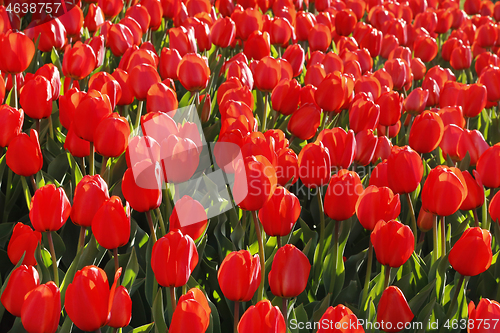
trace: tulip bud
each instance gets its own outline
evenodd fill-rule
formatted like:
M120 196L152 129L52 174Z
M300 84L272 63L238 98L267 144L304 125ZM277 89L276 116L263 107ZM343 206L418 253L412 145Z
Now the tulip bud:
M180 230L183 234L188 235L194 240L197 240L204 233L208 223L207 220L207 215L204 208L201 203L189 196L185 195L175 203L172 213L169 220L170 224L170 231Z
M93 234L100 245L105 248L111 250L123 246L128 243L130 236L130 212L128 206L126 213L124 209L120 198L116 196L112 196L109 200L105 201L95 214L91 225Z
M26 294L40 285L39 275L37 271L33 266L22 265L12 271L12 272L5 288L0 298L2 304L8 312L17 317L21 317L22 309Z
M476 227L467 229L453 246L449 253L448 259L454 270L465 276L476 276L486 271L490 267L492 259L491 236L490 231Z
M7 166L16 174L27 177L35 174L40 171L43 165L43 158L38 138L38 134L35 130L31 129L30 136L24 133L21 133L9 141L9 149L7 150L6 157Z
M383 292L378 305L377 312L377 323L384 323L382 330L386 332L398 332L402 330L396 327L401 327L401 324L406 324L411 322L414 316L410 308L402 291L397 286L390 286Z
M36 258L35 260L34 253L42 238L41 233L37 231L33 231L31 227L20 222L18 222L14 227L11 238L10 238L7 250L7 253L10 260L15 266L24 254L25 256L22 264L27 265L33 266L37 265Z
M259 210L259 219L261 222L267 235L272 236L285 236L289 234L299 217L301 209L298 198L294 194L289 192L286 188L279 186L275 191L268 202Z
M61 310L61 303L60 290L54 282L50 281L37 287L26 294L21 313L21 320L24 328L31 333L56 332L59 322Z
M52 183L39 188L35 193L32 199L29 216L34 229L40 232L49 231L56 231L60 229L66 221L70 214L71 206L69 201L62 187L57 188Z
M399 194L394 195L391 189L386 187L378 187L370 184L359 197L355 207L357 216L362 226L366 229L373 230L378 222L381 220L387 221L396 219L399 216L401 208Z
M238 333L268 332L281 333L286 333L286 326L285 321L281 312L277 306L273 307L270 301L266 299L259 302L255 305L250 306L241 317L237 327Z
M110 313L110 318L107 326L115 328L125 327L130 323L132 312L132 301L128 291L124 286L120 286L116 288Z
M257 253L252 257L249 251L245 250L241 250L236 252L231 252L223 261L218 271L218 282L225 297L230 300L243 302L251 300L251 299L258 288L261 280L261 268L259 262L259 256Z
M331 178L325 197L324 205L326 214L335 221L342 221L348 219L355 214L355 208L357 200L363 191L363 187L360 179L357 173L343 169Z
M0 133L0 147L7 147L12 140L21 133L22 126L24 121L24 113L22 109L18 110L9 106L4 104L0 106L0 122L2 125L2 130Z
M410 193L416 190L423 176L423 164L419 154L408 146L402 147L394 147L387 161L387 167L389 187L391 188L394 193Z
M397 268L403 265L411 256L414 250L414 237L413 233L409 227L397 221L393 220L386 222L381 219L376 225L370 236L376 256L378 262L383 265L389 265L390 267Z
M302 140L307 140L313 138L316 133L321 121L321 110L315 104L310 103L299 106L301 107L293 113L290 118L287 127L288 131L294 135Z

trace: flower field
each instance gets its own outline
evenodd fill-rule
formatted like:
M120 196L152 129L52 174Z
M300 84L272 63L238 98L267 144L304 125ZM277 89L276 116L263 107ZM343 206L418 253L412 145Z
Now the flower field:
M500 332L500 193L500 2L485 0L71 0L0 0L0 332L55 333L83 332L126 333L255 333Z

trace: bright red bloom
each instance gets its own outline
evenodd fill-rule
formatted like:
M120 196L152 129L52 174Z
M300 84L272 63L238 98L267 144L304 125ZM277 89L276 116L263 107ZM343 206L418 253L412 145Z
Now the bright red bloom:
M237 327L239 333L251 333L255 332L276 333L286 333L286 325L282 314L280 310L277 306L273 306L269 300L265 299L250 307L247 310L242 316Z
M15 226L8 244L7 253L10 260L15 266L24 254L25 254L22 264L27 265L33 266L37 265L34 255L36 248L42 239L41 233L37 231L33 231L31 227L20 222L18 222Z
M477 227L467 229L453 246L449 254L448 259L454 270L463 275L468 276L475 276L481 274L489 268L492 260L491 235L489 231Z
M467 333L487 333L488 330L483 327L485 326L479 326L479 322L497 322L500 318L500 305L497 301L486 298L482 298L476 308L473 301L470 301L468 308L469 320L471 320L474 324L472 328L468 328ZM495 6L495 8L500 7L500 6Z
M378 141L377 137L373 134L373 130L369 129L358 132L355 137L356 145L356 153L354 159L355 162L361 165L366 166L372 161Z
M0 48L2 51L2 59L0 62L0 70L1 70L10 74L14 74L23 72L27 69L31 62L35 53L35 46L32 40L23 33L10 31L0 37Z
M363 191L363 187L360 179L357 173L343 169L336 174L332 176L325 195L324 204L325 213L334 220L338 221L342 221L347 219L354 215L356 210L356 204L360 195Z
M116 289L112 305L110 312L110 318L107 326L115 328L126 327L130 322L132 314L132 301L129 294L128 290L123 286L118 286Z
M236 35L236 26L234 21L228 17L224 17L226 18L221 18L215 21L211 28L210 35L211 40L213 44L224 49L233 43Z
M91 89L88 94L83 98L75 109L73 127L78 137L90 142L94 142L94 138L96 134L99 123L104 119L111 115L112 111L111 108L111 104L107 95Z
M31 205L31 209L29 214L30 220L35 230L42 232L47 231L56 231L60 229L66 221L70 214L71 206L69 201L62 187L57 188L52 183L39 188L35 193L32 199Z
M310 143L303 147L298 156L299 168L299 176L306 187L311 188L320 187L327 184L330 179L331 163L328 149L319 141L314 143Z
M22 309L26 294L35 288L40 285L39 275L37 271L33 266L22 265L11 272L10 277L2 294L1 295L0 300L2 304L8 312L17 317L21 317Z
M287 126L288 131L297 137L303 140L311 139L315 135L320 124L321 118L321 110L314 104L307 103L300 106L291 116Z
M197 240L204 233L207 226L207 215L202 204L189 196L185 195L175 203L172 213L169 220L170 224L170 231L180 230L183 234L188 235L194 240ZM161 200L160 198L159 204L161 204Z
M21 313L21 320L24 328L29 332L37 333L52 332L56 332L59 323L61 308L61 303L60 290L54 282L50 281L37 287L26 294Z
M153 247L151 261L151 265L156 279L161 286L168 287L180 287L186 284L192 272L198 263L198 252L195 244L191 237L187 235L183 235L178 229L177 231L171 231L156 242Z
M97 60L94 51L91 46L82 43L77 41L72 48L66 51L63 60L63 72L64 76L69 77L75 80L80 80L88 76L95 68L97 64Z
M482 206L484 203L485 198L484 195L484 190L483 185L479 176L476 170L473 170L474 177L466 170L461 172L466 182L468 192L466 198L460 207L461 210L468 210L475 209Z
M391 189L386 187L379 187L372 185L365 189L358 199L355 209L356 209L356 214L360 222L365 229L373 230L378 222L381 220L387 221L395 219L399 216L401 207L399 194L394 195Z
M94 216L103 203L109 199L108 188L106 183L99 174L92 176L88 175L83 177L76 187L73 199L73 204L70 215L72 222L80 226L90 227Z
M259 256L257 253L252 257L249 251L245 250L241 250L236 252L232 252L226 256L218 270L218 282L225 297L230 300L243 302L251 300L254 294L258 288L261 280L261 268L259 262Z
M498 167L500 167L500 145L496 144L485 151L480 157L477 162L476 169L478 172L482 181L483 185L487 187L492 188L500 187L500 174L495 172L491 172L491 170L497 170Z
M391 154L387 160L387 167L389 187L393 190L394 193L410 193L416 190L423 176L423 164L419 154L408 146L400 147L395 146L392 150Z
M351 129L346 133L344 129L337 127L330 129L326 129L320 132L317 138L317 141L321 141L329 151L331 164L332 168L342 168L347 169L351 165L355 155L356 155L356 142L354 133Z
M321 323L326 322L331 323L332 326L328 325L328 328L322 327L316 333L327 333L332 332L332 327L337 327L342 328L337 331L340 333L363 333L365 332L357 318L351 310L343 305L341 304L334 307L330 306L325 312L322 316L319 321Z
M377 313L377 322L379 323L384 322L386 332L398 332L402 330L397 328L399 324L399 328L403 324L410 323L414 317L414 316L410 308L402 291L397 286L390 286L383 292L378 304ZM387 324L391 322L391 325ZM391 329L387 328L390 326Z
M24 133L22 133L11 139L9 145L6 155L7 166L16 174L27 177L35 174L40 171L43 165L43 158L38 138L38 134L35 130L31 129L30 136Z
M207 59L197 54L191 54L191 53L184 56L179 64L177 71L177 75L181 83L187 90L192 91L199 91L203 89L207 86L210 74L210 70L207 64Z
M146 160L141 163L141 166L135 164L134 169L128 168L123 175L121 187L124 198L130 205L133 209L139 212L146 212L158 208L162 201L162 194L160 184L160 179L151 179L147 182L152 185L156 183L158 188L144 188L138 185L136 182L134 173L139 174L139 169L142 169L146 165L150 165ZM150 176L155 177L155 174Z
M296 297L305 290L309 276L311 265L306 255L292 244L286 244L277 251L274 257L271 269L268 276L271 292L275 295L284 298Z
M123 246L128 243L130 236L130 211L128 207L126 213L124 209L120 198L116 196L112 196L109 200L105 201L101 207L96 212L92 221L92 231L99 244L103 247L110 250Z
M440 116L436 113L431 111L426 111L417 116L416 116L411 128L409 138L409 145L416 151L420 153L428 153L437 148L443 138L444 126Z
M205 333L210 323L210 318L211 310L205 295L197 288L192 288L185 294L180 297L176 309L173 314L171 324L169 328L169 332L176 333L184 333L188 328L190 332L197 333Z
M7 147L12 140L21 133L22 126L24 121L24 113L22 109L18 110L5 104L0 106L0 122L2 125L2 130L0 133L0 147Z
M430 171L423 187L421 196L423 209L440 216L447 216L456 212L459 208L467 196L467 186L462 174L457 168L451 168L439 165Z
M381 219L376 225L370 236L376 256L378 262L383 265L389 265L390 267L397 268L403 265L411 256L414 250L414 235L410 228L398 221L392 220L386 222Z
M296 79L290 80L281 80L275 87L272 92L271 100L273 109L278 112L286 116L291 114L296 111L299 103L300 97L300 92L301 88L300 85Z
M346 91L347 79L338 72L334 72L334 73L327 75L321 82L318 86L318 88L315 93L315 98L316 102L324 111L340 113L340 107L344 104L345 100Z
M272 236L286 236L291 232L300 215L301 207L298 199L294 194L289 192L285 187L278 186L272 196L259 211L259 219L267 235Z

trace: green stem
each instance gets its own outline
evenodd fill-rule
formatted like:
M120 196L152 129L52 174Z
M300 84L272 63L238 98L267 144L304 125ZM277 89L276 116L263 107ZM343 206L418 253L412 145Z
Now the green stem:
M459 292L462 290L462 286L464 281L465 276L460 274L460 277L457 285L452 299L451 300L450 306L447 312L447 318L450 320L453 314L453 309L457 302Z
M82 249L84 247L85 243L86 228L85 226L81 226L80 231L78 247L78 250Z
M483 229L488 230L490 229L491 217L490 215L483 223ZM492 188L491 187L490 192L488 199L488 208L494 196L494 189ZM500 106L500 103L499 104Z
M339 251L339 231L340 225L342 221L334 221L335 225L334 227L333 240L333 260L335 260L335 265L334 270L338 269L337 268ZM330 282L329 293L333 293L335 284Z
M100 172L101 177L103 177L107 184L107 180L104 177L104 175L107 169L107 164L109 157L105 156L104 155L102 162Z
M233 331L234 333L238 333L238 329L239 317L239 303L240 302L236 301L234 303L234 312L233 316L234 320L234 327Z
M114 248L113 251L114 264L115 268L115 274L118 271L119 267L118 248Z
M169 287L171 303L172 303L172 306L174 313L176 309L176 302L177 304L175 292L175 287L171 286L173 287Z
M269 93L266 92L265 94L265 98L263 116L261 130L262 134L263 133L266 131L267 123L267 109L269 97Z
M156 243L157 239L156 237L154 225L152 220L151 213L152 212L149 211L145 212L147 219L150 230L151 236L153 240L153 243Z
M80 158L81 171L83 176L86 176L85 162L85 158L81 157L83 158Z
M54 278L54 281L57 286L59 286L59 277L57 263L57 259L54 246L52 235L52 231L48 231L47 234L49 245L51 255Z
M281 236L277 235L279 236L276 236L277 242L277 247L279 250L282 246L281 241Z
M385 265L385 274L384 287L384 291L389 285L390 275L391 271L391 267L389 265Z
M282 298L282 306L281 308L285 323L285 326L288 327L288 298Z
M317 278L317 282L319 285L322 264L323 260L323 256L325 239L325 222L323 202L322 197L321 188L318 188L318 192L317 196L319 210L320 220L320 235L319 242L318 255L314 263L315 265L315 278Z
M474 222L475 226L474 224L475 227L479 227L479 221L478 217L477 208L476 208L472 210L473 212L474 218Z
M441 216L441 257L444 257L446 254L446 239L445 222L445 217L443 216Z
M89 163L89 173L92 177L93 176L95 175L94 162L95 164L94 157L94 146L93 142L90 142L90 146Z
M252 215L254 223L255 230L258 242L259 249L259 253L261 269L261 280L257 293L257 301L261 301L263 298L264 287L265 277L265 255L264 250L263 239L259 222L258 223L257 211L252 211Z
M38 188L37 184L35 180L34 175L31 175L30 177L30 181L34 192L36 192Z
M369 282L370 282L371 274L371 268L373 260L373 246L371 242L371 240L369 240L368 256L366 272L365 280L364 285L362 301L361 305L364 307L368 294Z
M137 109L137 111L135 123L134 129L136 132L137 134L139 131L140 123L142 112L143 105L143 101L139 101Z
M31 210L31 199L32 199L30 191L25 177L21 176L21 181L23 189L24 194L26 201L28 209Z
M12 80L13 80L14 98L14 106L17 110L18 108L18 102L17 85L17 79L16 74L11 74Z
M10 209L8 209L9 205L10 198L11 194L12 181L13 173L11 169L9 167L8 169L8 174L6 191L5 204L4 212L2 222L7 222Z
M159 208L156 208L155 211L158 217L159 225L160 225L160 229L162 236L166 235L166 231L164 221L161 212Z
M434 216L433 227L433 244L432 259L432 263L436 262L439 256L439 252L440 248L439 243L438 224L438 215Z
M406 197L411 214L410 213L411 219L411 228L414 235L414 243L415 249L417 246L417 225L414 208L413 207L410 194L408 193L406 193Z
M36 119L35 122L35 128L39 136L40 136L41 121L40 119Z

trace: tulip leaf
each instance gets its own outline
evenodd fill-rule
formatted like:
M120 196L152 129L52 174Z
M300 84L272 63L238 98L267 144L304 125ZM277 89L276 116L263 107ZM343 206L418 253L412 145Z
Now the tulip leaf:
M66 316L62 326L59 328L58 333L71 333L73 327L73 323L67 314ZM64 302L62 299L61 304L64 304Z
M150 331L153 327L155 323L150 323L145 325L144 325L134 329L131 331L129 332L132 333L146 333L150 332Z
M72 175L75 189L76 187L83 177L79 164L75 161L74 157L68 152L67 151L67 155L69 166L69 167L72 171Z
M329 293L323 300L323 301L316 306L313 313L312 317L312 321L317 322L319 321L327 309L330 305L330 302L331 296Z
M69 169L69 165L67 157L67 153L61 153L51 162L50 163L48 167L48 173L57 180L61 183L62 183L68 169Z
M10 333L28 333L24 328L20 317L17 317L15 321L14 320L14 324L9 332Z
M163 333L168 332L167 326L165 320L163 303L162 288L159 288L153 303L152 312L155 325L155 332L158 333Z
M219 314L216 306L209 300L208 299L208 303L211 310L209 328L208 326L207 333L221 333L220 320Z
M471 160L470 156L469 151L467 151L465 156L460 162L458 165L458 168L462 171L464 171L468 169L470 165Z
M122 284L129 292L130 293L132 289L132 287L138 274L140 268L138 262L136 253L135 248L132 248L132 252L130 254L128 262L123 275L123 279Z
M64 303L65 297L65 293L69 284L71 283L77 270L79 261L84 250L83 249L79 251L78 251L66 273L62 282L60 286L61 302L63 305Z
M430 321L432 313L432 311L436 303L436 296L432 297L430 302L420 311L416 317L417 318L414 322L419 322L423 324L421 329L417 332L419 333L423 333L428 332L428 328L432 325L433 321Z
M232 241L236 246L238 250L244 249L245 231L241 225L240 221L239 220L235 228L231 234L230 237Z
M444 256L445 257L440 258L431 266L428 277L429 277L429 282L436 279L436 296L439 303L443 300L444 292L446 281L446 270L448 269L449 265L448 259L448 255Z
M152 238L149 238L146 255L146 274L145 287L146 299L151 307L152 307L155 295L155 291L158 286L158 284L155 278L154 273L152 269L151 262L152 249L154 244Z
M413 313L419 313L420 309L425 303L427 300L429 296L433 291L436 285L436 279L434 279L434 280L422 289L409 301L409 305Z
M57 260L59 261L64 254L66 250L66 247L64 242L60 235L56 232L52 232L52 236ZM42 241L45 248L45 249L49 249L49 244L46 231L42 234Z

